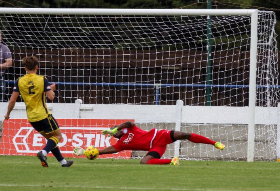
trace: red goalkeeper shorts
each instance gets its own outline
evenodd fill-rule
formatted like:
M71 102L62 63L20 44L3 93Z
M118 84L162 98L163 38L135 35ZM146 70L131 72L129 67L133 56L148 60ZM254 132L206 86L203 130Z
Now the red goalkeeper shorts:
M177 140L174 139L174 131L172 130L161 130L157 132L156 136L153 141L151 149L149 150L147 155L150 155L156 158L161 158L161 157L165 152L168 144L172 143Z

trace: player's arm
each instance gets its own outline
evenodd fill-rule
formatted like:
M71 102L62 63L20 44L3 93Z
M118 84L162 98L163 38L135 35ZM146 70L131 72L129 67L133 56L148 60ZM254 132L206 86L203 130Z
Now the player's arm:
M110 147L106 147L105 149L99 150L99 155L106 154L110 154L119 152L112 146L108 146ZM77 156L81 156L84 155L85 149L84 149L80 147L76 147L74 148L74 152Z
M16 103L16 101L19 95L19 92L13 91L12 96L10 98L7 111L4 117L5 117L6 121L7 120L10 118L10 114L14 107Z
M0 65L0 69L4 69L3 70L8 68L12 66L12 58L9 58L5 60L5 62Z
M16 80L16 81L14 85L12 96L10 98L8 105L7 111L4 117L4 118L8 120L10 118L10 114L14 107L16 103L16 101L19 95L19 89L18 84L19 80Z
M45 78L44 79L44 89L46 90L44 90L48 99L51 100L53 100L55 98L55 94L54 92L56 89L55 83L49 84L48 80Z
M128 121L126 122L125 122L119 125L120 126L115 126L110 129L103 130L102 133L104 135L109 134L111 136L115 135L117 132L125 128L131 128L135 126L135 123L131 122L132 121Z
M46 93L46 95L49 100L53 100L55 98L55 94L51 87L50 88ZM52 84L52 86L55 86L55 84Z
M99 155L106 154L110 154L119 152L112 146L108 146L110 147L107 147L101 150L99 150Z
M131 128L135 126L135 123L130 121L126 121L128 122L125 122L121 124L118 126L117 127L118 131L119 130L126 128Z

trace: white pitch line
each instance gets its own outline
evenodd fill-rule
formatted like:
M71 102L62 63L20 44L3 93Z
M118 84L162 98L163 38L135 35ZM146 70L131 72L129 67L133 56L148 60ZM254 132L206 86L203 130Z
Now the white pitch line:
M116 159L116 161L111 163L94 163L94 161L91 161L93 166L94 165L96 166L115 167L127 165L130 166L135 165L134 163L128 164L124 164L120 163L119 164L117 160L123 160L121 159ZM194 166L182 165L178 166L160 165L154 165L150 167L153 168L169 168L171 167L193 169L204 167L204 166L199 165L201 166L196 165ZM0 163L1 165L8 164L33 164L37 165L37 163L24 161L5 161L5 163ZM236 167L232 167L222 166L222 167L214 165L212 167L211 165L206 167L209 169L232 169L236 169ZM251 168L253 167L242 167L243 171L244 169L253 170L263 170L263 168L257 167ZM74 165L77 166L87 166L92 164L86 163L75 162ZM267 170L279 170L279 166L275 165L275 167L265 168ZM52 165L56 165L60 166L60 163L55 161L51 162L48 161L48 164ZM143 165L139 165L139 167L143 168ZM39 161L38 163L39 167L41 165ZM71 158L74 160L75 160L75 158ZM104 160L102 159L97 159L100 160ZM134 160L138 160L136 159L131 159Z
M41 186L47 187L51 186L53 188L79 188L98 189L111 189L116 190L114 189L123 190L160 190L179 191L187 191L191 190L198 191L211 191L212 189L211 190L207 189L208 190L202 189L192 189L184 188L186 189L176 188L159 188L141 187L122 187L98 186L94 186L76 185L60 185L42 184L4 184L0 183L0 187L43 187Z

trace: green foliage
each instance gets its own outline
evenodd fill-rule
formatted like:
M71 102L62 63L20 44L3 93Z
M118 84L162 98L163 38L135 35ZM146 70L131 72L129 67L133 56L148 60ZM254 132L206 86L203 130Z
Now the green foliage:
M158 1L156 0L127 0L127 2L121 6L124 8L148 8L159 7L160 5Z
M255 1L256 0L219 0L221 1L217 0L220 2L232 3L233 4L241 6L239 7L242 8L247 8L252 6Z
M55 0L57 1L49 0L35 0L33 1L29 0L21 1L15 0L11 0L8 2L1 2L0 0L0 6L4 6L9 7L13 6L16 7L31 7L54 8L176 8L186 6L186 5L195 3L198 0L164 0L166 1L158 0L93 0Z
M143 165L139 164L139 160L126 160L98 159L93 161L82 158L74 158L75 164L69 168L62 168L54 157L49 157L48 162L50 166L46 168L41 167L40 163L36 157L18 156L0 156L0 191L14 190L29 191L50 191L54 190L59 191L78 191L89 190L116 191L131 190L138 191L149 190L153 191L184 190L209 190L222 191L226 190L231 191L270 191L279 190L280 168L279 164L275 162L253 162L255 163L239 162L211 161L181 161L181 166L161 165Z
M186 6L194 3L198 1L190 0L174 0L172 3L172 7L174 8L185 7ZM190 8L189 6L188 8Z
M112 7L119 8L180 8L188 6L188 8L192 8L197 7L204 8L202 6L206 7L207 0L164 0L166 1L158 0L93 0L54 0L56 1L50 0L27 0L23 1L13 0L7 1L0 1L0 6L11 7L39 7L68 8L66 7L73 8L95 8L99 7L106 8L114 8ZM269 0L265 1L261 0L215 0L217 1L212 0L212 4L218 3L222 5L225 4L232 5L232 8L236 8L238 6L241 8L249 8L253 6L260 7L274 8L278 8L280 4L280 0Z

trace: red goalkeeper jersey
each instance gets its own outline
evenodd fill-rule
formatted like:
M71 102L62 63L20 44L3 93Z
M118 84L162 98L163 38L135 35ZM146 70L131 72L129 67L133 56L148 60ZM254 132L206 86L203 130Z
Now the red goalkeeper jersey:
M126 128L122 129L123 133L123 135L118 141L115 145L111 145L119 152L123 150L140 150L149 151L153 146L158 145L165 145L173 142L170 136L170 130L162 130L158 131L157 129L152 129L148 131L143 130L136 126L135 126L131 128Z
M150 149L152 140L156 135L156 129L151 129L153 130L147 131L143 130L136 126L135 126L131 128L126 128L122 129L123 133L123 135L118 141L115 145L112 145L118 152L124 150L143 150L147 151Z

